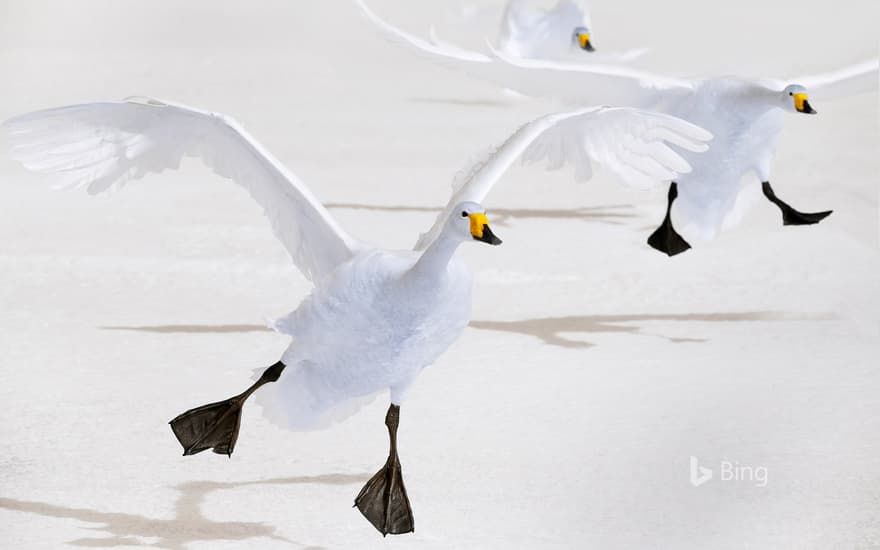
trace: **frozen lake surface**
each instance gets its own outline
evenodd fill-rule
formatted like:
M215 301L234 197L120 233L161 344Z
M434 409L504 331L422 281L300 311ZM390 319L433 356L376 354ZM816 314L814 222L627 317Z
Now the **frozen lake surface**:
M0 154L0 398L4 404L0 443L0 547L20 549L159 547L176 550L243 548L413 548L782 549L875 548L880 546L880 255L878 251L878 96L873 94L822 104L817 117L788 116L772 179L778 195L805 211L834 208L834 215L815 227L782 227L778 209L759 198L741 227L671 260L643 244L665 209L665 190L627 192L600 177L586 185L572 184L570 174L515 167L485 203L503 247L461 247L475 274L474 321L461 339L421 377L401 411L400 450L417 532L384 541L351 505L360 487L386 460L385 395L331 431L300 434L279 430L249 406L232 459L206 453L184 458L166 422L183 410L243 390L253 369L274 363L288 340L263 328L266 321L292 310L310 290L245 192L191 160L178 172L147 178L109 197L53 191ZM146 94L231 114L306 182L350 232L382 246L408 248L446 202L454 172L527 120L561 106L546 101L513 101L492 86L424 61L379 36L346 1L233 3L38 2L7 0L0 12L0 118L51 106ZM596 48L654 47L638 66L680 75L732 73L770 77L821 72L877 54L878 7L862 0L769 2L595 1ZM415 32L450 16L445 4L375 0L375 10ZM698 488L688 482L692 455L715 476ZM464 26L443 35L478 45L480 36ZM741 479L723 479L729 466Z

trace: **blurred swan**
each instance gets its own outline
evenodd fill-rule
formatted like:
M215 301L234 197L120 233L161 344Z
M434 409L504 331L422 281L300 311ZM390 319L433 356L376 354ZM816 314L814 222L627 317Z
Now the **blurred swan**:
M267 368L253 385L236 397L188 410L170 422L186 456L210 449L231 456L237 439L243 404L259 387L278 381L259 395L267 417L292 429L321 428L356 411L365 399L389 389L391 402L385 420L390 436L390 452L384 467L365 485L355 500L356 506L383 535L413 531L413 516L403 481L396 445L400 406L419 373L438 358L458 337L471 317L471 273L455 252L462 243L501 244L492 230L481 202L506 170L537 137L560 124L574 122L581 145L576 154L581 165L601 163L619 177L643 183L672 177L690 169L683 159L664 144L664 140L692 150L705 150L706 131L670 116L629 109L592 108L544 116L524 125L462 177L445 209L411 251L388 250L365 244L345 231L304 184L232 119L219 113L148 99L84 104L39 111L5 121L15 158L30 170L48 174L65 186L85 186L90 193L99 193L150 173L177 168L183 156L199 156L214 172L241 185L262 208L275 235L289 253L295 266L315 285L311 294L291 313L274 323L275 330L291 336L291 343L278 362Z
M698 125L715 135L711 150L703 155L683 154L694 170L670 182L665 219L648 240L649 245L671 256L688 250L691 244L675 230L672 219L688 238L711 240L721 231L738 223L745 211L743 192L747 187L746 175L756 175L766 199L780 208L784 225L809 225L817 223L829 215L831 210L808 213L798 211L778 197L770 184L771 163L784 122L784 113L815 114L808 93L815 99L829 99L878 90L878 59L871 59L828 73L785 79L751 79L735 77L717 77L689 79L659 75L618 65L573 63L521 58L491 47L489 55L436 41L430 42L399 29L378 17L361 0L357 1L367 19L393 39L430 54L447 64L451 61L468 73L533 97L555 98L576 105L611 103L667 113ZM556 136L554 154L562 161L578 161L569 155L570 145L561 134ZM540 144L557 133L549 132L532 150L550 154Z
M624 61L634 59L644 54L647 50L643 48L623 52L599 53L584 57L584 52L592 53L596 51L589 11L584 4L571 0L560 0L553 6L546 9L536 4L534 0L509 0L503 12L501 24L495 47L508 56L535 59L554 59L569 58L574 61L574 54L581 54L577 61L589 57L589 61Z
M587 52L595 51L591 38L591 31L587 13L572 0L559 0L555 6L545 9L534 5L528 0L509 0L502 15L502 21L496 47L508 55L527 58L555 58L567 55L574 49L580 49Z

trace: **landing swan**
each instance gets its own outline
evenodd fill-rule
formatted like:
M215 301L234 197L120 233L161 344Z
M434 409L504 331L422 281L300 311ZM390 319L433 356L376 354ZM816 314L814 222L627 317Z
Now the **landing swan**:
M259 388L276 381L260 394L267 415L293 429L321 428L354 411L364 398L389 389L391 402L385 418L391 446L387 462L356 496L355 505L383 535L411 532L415 526L396 447L400 405L422 369L433 363L458 337L471 317L471 273L455 253L461 243L500 244L480 204L503 173L535 138L563 121L574 119L585 129L582 162L601 162L620 177L664 178L687 170L689 165L662 143L666 141L694 149L704 148L705 131L669 116L628 109L592 108L541 117L521 127L471 171L432 226L410 251L392 251L368 245L347 234L304 184L228 116L168 102L149 99L76 105L29 113L4 122L13 148L13 157L29 169L51 175L63 185L86 187L89 193L98 193L149 173L177 168L184 155L200 157L214 172L243 186L263 209L273 231L292 258L294 265L315 285L311 294L291 313L275 323L275 329L291 336L291 343L278 362L267 368L257 382L236 397L187 410L170 422L186 456L210 449L231 456L237 439L244 402Z

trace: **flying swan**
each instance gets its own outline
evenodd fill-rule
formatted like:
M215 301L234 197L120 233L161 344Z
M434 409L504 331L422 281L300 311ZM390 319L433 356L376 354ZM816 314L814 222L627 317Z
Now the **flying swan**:
M573 53L595 52L591 20L589 12L584 4L571 0L560 0L553 6L546 8L536 5L534 0L509 0L504 9L495 48L509 56L534 59L557 59L568 58L573 60ZM589 56L590 61L619 61L632 60L644 54L647 50L643 48L610 54L594 53Z
M259 395L268 416L294 430L321 428L355 411L366 397L390 389L390 404L385 419L391 441L387 462L356 496L355 505L382 535L412 532L415 524L404 484L396 444L401 403L421 370L434 362L458 337L471 318L471 274L455 253L461 243L500 244L480 204L507 168L535 138L560 123L576 120L581 129L583 162L600 162L621 178L663 179L688 170L688 166L664 141L692 150L705 149L706 131L670 116L631 109L593 108L543 116L521 127L472 171L412 251L391 251L368 245L350 236L301 182L232 119L224 115L152 99L74 105L40 111L12 118L3 124L13 146L12 155L28 169L50 175L66 186L85 186L89 193L98 193L153 172L177 168L183 156L198 156L216 173L243 186L264 211L274 233L291 256L294 264L315 287L292 313L277 321L273 327L292 338L288 349L246 391L231 398L188 410L169 422L187 456L207 450L231 456L237 439L243 404L260 386L277 381Z
M428 41L395 27L372 12L362 0L355 0L365 17L394 41L406 44L475 76L530 96L554 98L573 105L616 104L666 113L700 126L714 135L711 150L703 155L683 154L694 170L670 182L665 219L647 240L650 246L670 256L689 250L690 244L674 229L672 219L687 236L709 241L722 230L735 225L744 213L746 201L741 196L749 184L745 177L753 173L761 183L764 196L781 210L783 225L814 225L831 214L832 210L810 213L800 212L778 197L770 183L771 164L783 126L785 113L817 114L808 98L827 100L877 90L878 86L880 61L871 59L828 73L787 79L751 79L735 77L716 77L696 79L669 77L617 65L573 63L519 57L489 46L489 55L433 40ZM558 129L550 132L524 156L524 161L551 154L559 160L555 165L574 162L578 174L586 171L577 169L578 159L567 154L574 149L567 138L576 134Z

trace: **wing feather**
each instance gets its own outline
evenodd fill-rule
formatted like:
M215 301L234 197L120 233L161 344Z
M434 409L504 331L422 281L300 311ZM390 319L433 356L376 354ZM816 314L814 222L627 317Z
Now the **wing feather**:
M601 165L623 183L636 188L645 188L690 171L690 165L666 143L694 152L706 151L711 134L696 126L669 115L629 108L603 108L586 115L574 116L561 120L541 134L523 153L524 162L547 161L549 169L568 164L574 166L576 180L585 181L593 172L592 161Z
M144 101L122 101L76 105L35 112L10 119L3 123L12 144L12 156L30 170L51 175L61 186L86 186L89 193L96 194L147 174L178 168L183 156L198 156L219 175L233 180L244 188L263 209L276 235L288 251L297 267L313 282L350 258L360 245L339 227L329 213L298 178L289 172L238 124L229 117L184 106L150 100Z
M482 202L509 166L520 157L526 162L547 161L550 169L572 163L576 180L589 179L593 173L593 163L599 164L626 184L640 188L648 187L690 171L690 166L684 158L663 143L669 135L674 137L677 145L695 152L705 151L712 134L699 127L668 115L628 108L592 107L569 112L546 115L526 124L513 133L503 144L486 155L468 171L460 186L454 188L452 196L430 230L419 237L415 250L424 249L439 233L443 224L457 204L464 201Z

